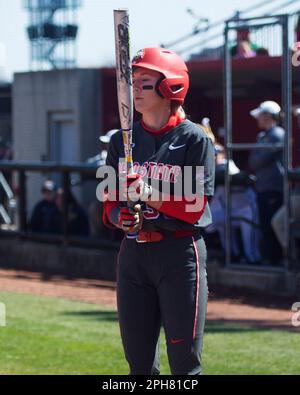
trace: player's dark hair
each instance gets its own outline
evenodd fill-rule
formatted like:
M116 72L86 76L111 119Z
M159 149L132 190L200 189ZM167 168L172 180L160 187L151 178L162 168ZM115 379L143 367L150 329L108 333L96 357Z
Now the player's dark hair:
M179 102L173 101L171 101L171 111L172 115L174 115L178 114L182 119L186 119L186 114L182 106Z

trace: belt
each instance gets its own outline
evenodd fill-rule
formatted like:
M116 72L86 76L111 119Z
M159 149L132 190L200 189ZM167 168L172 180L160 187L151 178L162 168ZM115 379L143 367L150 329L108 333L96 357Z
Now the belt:
M196 233L193 231L176 231L172 232L154 231L144 232L146 231L140 231L137 236L136 241L139 243L153 242L157 242L165 239L178 238L190 236L192 236Z

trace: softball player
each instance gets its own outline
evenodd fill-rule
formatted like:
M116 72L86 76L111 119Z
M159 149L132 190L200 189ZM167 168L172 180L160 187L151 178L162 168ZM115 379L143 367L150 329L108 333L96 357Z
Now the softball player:
M189 79L187 67L183 60L173 52L163 48L146 48L138 53L133 62L133 93L135 109L142 115L141 120L135 123L133 129L133 157L135 174L126 177L126 193L130 195L132 188L139 193L139 200L134 212L127 208L126 202L114 201L108 194L105 205L103 220L107 226L119 227L125 231L125 236L121 244L117 268L117 301L120 330L126 358L132 375L143 374L160 374L159 357L159 336L162 325L165 332L168 357L171 373L175 375L193 375L202 373L201 361L202 345L207 303L206 248L202 234L204 227L211 223L211 214L206 198L213 195L215 168L214 146L211 140L200 127L186 119L182 107L189 85ZM176 199L176 185L185 166L190 166L192 172L190 180L195 191L198 183L202 182L203 194L187 196L180 200ZM125 157L121 131L111 137L106 163L119 172L120 168L119 159ZM204 178L197 177L196 166L204 166ZM196 205L194 210L187 209L187 203L192 196ZM165 182L170 186L170 194L163 194ZM130 237L132 230L138 232L138 237Z

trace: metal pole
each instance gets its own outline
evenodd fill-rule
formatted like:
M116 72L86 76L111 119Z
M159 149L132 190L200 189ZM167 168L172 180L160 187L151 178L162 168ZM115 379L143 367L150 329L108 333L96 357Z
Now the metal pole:
M173 47L173 46L182 42L191 37L199 34L200 33L200 29L196 29L198 30L194 30L192 33L186 34L186 35L166 44L162 44L162 46L164 46L168 48ZM270 3L270 1L268 0L264 0L256 4L251 6L244 10L239 12L240 14L244 14L252 12L253 10L257 11L259 7L260 8ZM209 30L211 30L215 28L216 27L221 27L224 23L224 19L217 21L212 24L209 26ZM219 38L220 34L220 33L216 34Z
M68 202L69 194L70 182L69 177L69 173L63 173L62 178L63 176L63 183L62 181L63 187L63 243L67 245L68 229L68 208L69 200Z
M290 216L291 212L290 201L290 187L288 175L288 171L292 168L291 147L291 113L292 91L291 56L289 46L289 15L285 15L281 17L282 33L282 46L283 50L282 61L282 99L284 115L283 125L285 130L284 159L284 175L283 179L284 199L284 204L286 208L286 213L284 221L285 223L285 243L287 247L284 250L284 261L286 269L289 270L290 250Z
M268 151L273 151L276 149L280 148L284 149L284 143L264 143L266 144L260 143L235 143L231 144L228 144L228 148L229 148L236 151L240 151L244 150L247 151L251 150Z
M26 209L27 205L26 198L26 176L24 171L20 171L19 174L19 196L18 213L19 217L20 231L25 232L27 231L27 216Z
M232 143L232 80L231 57L230 49L229 44L229 22L227 21L225 26L225 30L224 34L225 38L224 51L224 89L225 87L224 96L225 99L224 104L224 113L225 135L225 150L227 159L227 163L225 173L225 262L226 266L230 264L231 260L231 249L230 216L231 212L230 201L230 184L229 165L229 161L231 158L231 150L228 145Z

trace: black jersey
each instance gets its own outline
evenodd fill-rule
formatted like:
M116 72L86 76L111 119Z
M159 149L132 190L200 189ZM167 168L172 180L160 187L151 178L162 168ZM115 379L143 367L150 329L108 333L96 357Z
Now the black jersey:
M146 177L151 185L151 179L159 180L159 188L163 190L164 181L170 184L170 193L174 192L174 187L176 183L179 173L184 171L184 166L190 166L193 172L192 183L193 194L195 193L197 180L195 170L197 166L203 166L204 170L204 177L202 180L202 193L206 196L212 196L214 192L215 166L215 159L214 146L212 141L201 128L189 120L185 120L177 126L161 135L156 135L145 130L139 122L134 123L132 139L133 143L133 153L134 171L142 174L143 178ZM173 231L180 230L191 230L205 227L212 222L210 209L207 203L201 217L197 223L191 224L181 220L169 217L145 204L143 204L143 230L169 230ZM118 131L111 139L108 150L106 164L113 167L118 175L121 168L119 163L119 159L124 157L124 149L123 145L122 132Z

